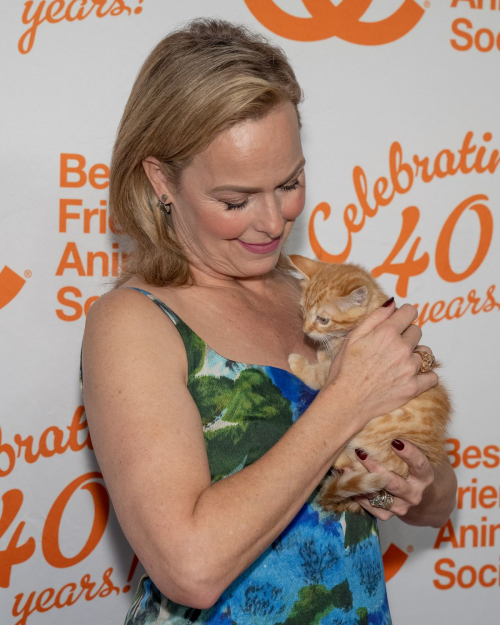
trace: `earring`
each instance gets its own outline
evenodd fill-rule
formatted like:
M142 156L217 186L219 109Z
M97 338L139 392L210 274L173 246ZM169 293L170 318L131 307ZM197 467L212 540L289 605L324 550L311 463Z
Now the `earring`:
M161 200L159 200L158 205L162 211L163 211L167 214L170 214L172 205L171 203L166 203L168 198L165 194L161 196Z

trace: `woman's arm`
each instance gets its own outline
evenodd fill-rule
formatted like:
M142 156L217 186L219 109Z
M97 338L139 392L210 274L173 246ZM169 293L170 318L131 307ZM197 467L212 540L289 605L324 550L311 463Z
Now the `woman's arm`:
M413 307L379 309L352 333L336 380L322 390L307 411L264 456L243 470L212 485L200 416L186 385L187 375L186 353L178 332L157 307L128 289L107 294L94 303L88 314L83 347L83 375L86 412L95 451L119 520L127 538L157 587L175 602L205 609L214 603L228 585L256 559L288 525L330 467L344 443L376 415L396 408L438 382L435 374L416 375L422 359L412 353L419 339L417 327L410 325L417 315Z

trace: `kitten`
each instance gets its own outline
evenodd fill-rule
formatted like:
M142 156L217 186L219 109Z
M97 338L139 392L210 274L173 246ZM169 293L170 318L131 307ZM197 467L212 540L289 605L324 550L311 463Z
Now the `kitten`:
M451 417L451 406L448 394L441 382L400 408L371 420L361 431L348 441L333 468L333 474L325 479L320 492L320 503L325 509L340 512L347 510L354 512L363 509L352 497L358 495L376 493L387 486L388 479L382 475L368 472L357 459L355 448L362 448L377 462L404 478L408 478L409 468L394 452L390 442L395 439L404 439L416 445L428 458L432 465L437 465L447 458L444 446L446 429ZM318 389L325 385L331 364L348 332L360 324L369 314L389 299L369 272L355 264L332 264L311 260L299 255L291 255L290 259L293 265L305 278L303 282L302 306L304 315L304 330L311 338L321 343L317 354L318 362L311 364L300 354L291 354L288 359L292 372L312 388Z

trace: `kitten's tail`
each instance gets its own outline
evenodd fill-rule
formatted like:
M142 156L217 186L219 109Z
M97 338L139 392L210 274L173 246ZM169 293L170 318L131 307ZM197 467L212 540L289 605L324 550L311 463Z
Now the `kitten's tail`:
M321 489L319 502L321 506L327 510L335 508L335 504L355 496L374 493L378 492L387 486L390 476L375 473L352 471L341 474L334 474L326 479Z

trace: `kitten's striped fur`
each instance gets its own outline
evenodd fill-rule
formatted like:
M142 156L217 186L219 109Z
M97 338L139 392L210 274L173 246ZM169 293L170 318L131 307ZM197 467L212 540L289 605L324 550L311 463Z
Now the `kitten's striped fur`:
M403 477L408 477L408 467L394 452L390 442L395 439L404 439L416 445L428 458L434 466L446 459L444 441L451 414L451 404L447 391L441 382L437 386L425 392L398 409L373 419L356 435L349 441L333 467L333 475L325 479L321 492L320 503L325 509L340 512L345 510L356 511L363 509L352 497L358 495L375 493L387 486L388 479L380 474L367 472L355 455L355 449L360 448L366 451L374 460ZM361 266L349 263L332 264L315 261L294 254L289 259L304 277L303 285L302 304L304 316L304 331L314 339L320 341L317 363L312 364L299 354L290 354L289 361L292 372L314 389L319 389L325 384L331 363L341 345L346 333L358 325L374 310L382 305L388 298L370 274Z

